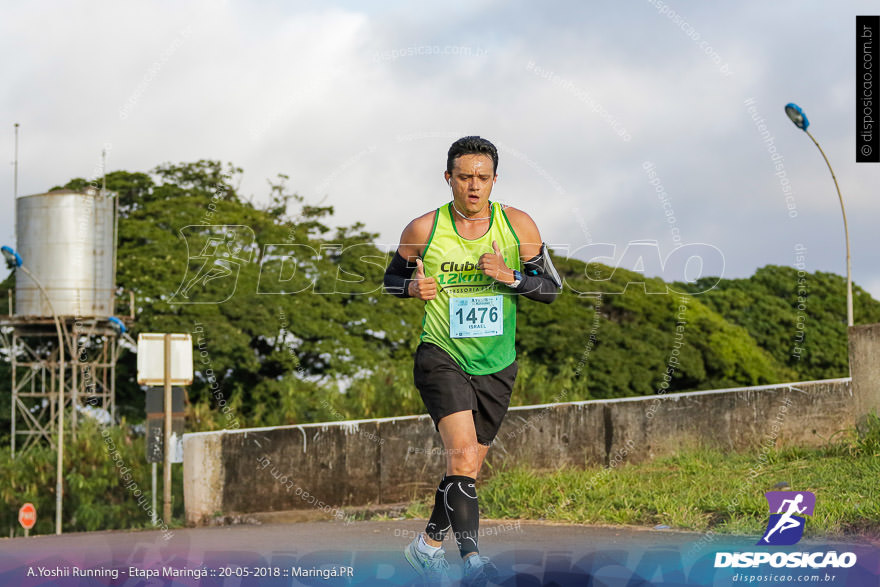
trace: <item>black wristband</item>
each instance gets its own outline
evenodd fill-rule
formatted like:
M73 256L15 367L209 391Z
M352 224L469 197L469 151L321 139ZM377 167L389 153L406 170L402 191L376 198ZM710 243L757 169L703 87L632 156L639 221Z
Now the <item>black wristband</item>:
M549 276L541 275L533 275L523 274L520 284L514 290L516 293L533 300L548 304L553 302L556 298L560 290Z
M411 297L408 293L408 285L411 280L409 278L414 270L400 254L396 252L385 272L383 280L383 284L386 292L400 298L406 298Z

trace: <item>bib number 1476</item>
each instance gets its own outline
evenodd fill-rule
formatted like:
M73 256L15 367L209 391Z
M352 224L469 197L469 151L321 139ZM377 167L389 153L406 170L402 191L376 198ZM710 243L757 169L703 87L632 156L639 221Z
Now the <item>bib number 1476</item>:
M503 334L503 318L502 314L503 302L503 295L463 298L451 298L450 303L450 338L458 338L494 336Z

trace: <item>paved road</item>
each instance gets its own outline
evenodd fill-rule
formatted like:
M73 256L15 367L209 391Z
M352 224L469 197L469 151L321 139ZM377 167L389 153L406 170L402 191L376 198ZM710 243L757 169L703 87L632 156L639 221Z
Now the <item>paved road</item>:
M417 576L402 557L402 549L424 526L423 520L394 521L277 523L173 530L171 536L158 532L103 532L0 539L0 585L190 585L194 586L343 585L418 585ZM715 553L762 550L755 546L756 537L717 537L676 531L486 520L481 526L480 551L494 559L501 572L501 586L578 585L737 585L732 577L743 569L714 569ZM880 545L861 542L801 541L797 546L762 549L774 552L786 550L856 552L859 564L849 569L829 570L836 575L833 585L879 585ZM460 563L453 544L446 542L453 580L460 577ZM826 570L796 569L822 579L798 585L825 584ZM88 569L93 577L79 578ZM41 570L55 575L40 577Z

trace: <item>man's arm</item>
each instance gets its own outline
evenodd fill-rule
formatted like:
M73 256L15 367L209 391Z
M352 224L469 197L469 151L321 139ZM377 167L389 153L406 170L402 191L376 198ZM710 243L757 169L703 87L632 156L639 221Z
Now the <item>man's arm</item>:
M510 222L520 241L519 254L523 264L523 277L520 283L514 291L528 298L545 303L553 303L561 288L561 284L549 258L549 253L543 243L537 225L527 213L509 206L505 211Z
M387 292L400 298L413 297L427 301L436 297L436 280L432 277L425 277L421 256L426 246L434 220L434 212L430 212L415 219L407 225L401 236L400 243L394 257L386 270L384 277L384 285ZM416 271L415 279L411 279L414 266Z
M508 207L504 210L509 220L519 239L520 243L519 251L521 260L525 261L539 255L541 251L541 247L543 242L538 228L533 219L525 212L512 207Z

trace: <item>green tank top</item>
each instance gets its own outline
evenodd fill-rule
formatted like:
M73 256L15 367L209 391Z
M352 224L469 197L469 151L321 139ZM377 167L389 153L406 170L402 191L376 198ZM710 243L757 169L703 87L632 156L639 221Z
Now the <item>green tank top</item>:
M492 242L496 240L507 267L520 271L519 241L501 205L490 202L490 224L487 233L476 239L470 240L460 236L454 223L452 203L436 210L433 228L423 255L423 261L426 277L436 277L438 288L437 298L426 302L421 340L434 344L445 350L469 375L483 375L498 372L511 364L515 359L515 338L517 295L507 286L483 274L476 266L481 254L493 252Z

